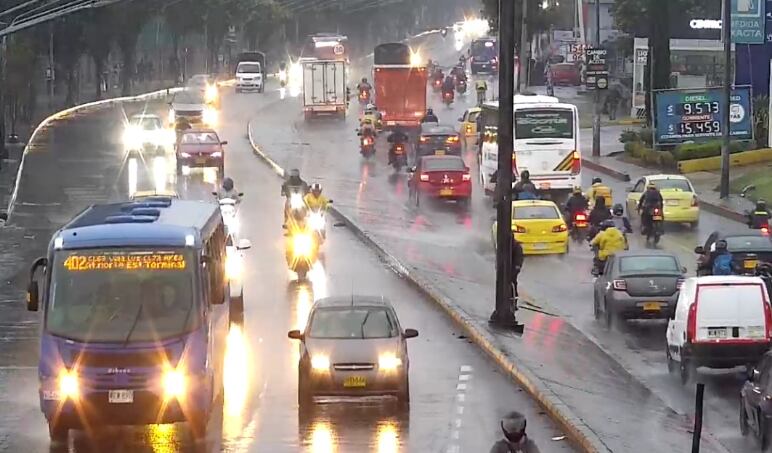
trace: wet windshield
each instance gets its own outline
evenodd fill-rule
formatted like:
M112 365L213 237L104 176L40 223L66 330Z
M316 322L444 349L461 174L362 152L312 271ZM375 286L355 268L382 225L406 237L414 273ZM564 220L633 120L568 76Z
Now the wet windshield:
M185 133L182 137L181 142L184 144L198 144L205 145L218 144L219 140L216 134L212 133Z
M657 179L652 181L657 187L660 191L665 190L676 190L688 192L692 192L692 189L688 181L684 179Z
M60 252L55 256L46 317L46 329L50 333L75 340L97 342L145 342L177 336L194 328L199 322L193 290L194 286L193 253L188 250L91 249Z
M398 335L398 329L394 321L389 314L387 310L378 308L352 308L319 309L315 311L310 321L309 330L309 337L323 339L363 339L390 338Z
M465 164L461 158L431 158L423 160L423 170L428 171L461 171L465 169Z
M528 219L558 219L560 216L556 208L551 206L526 206L524 207L513 207L513 219L527 220Z
M240 73L257 73L261 72L261 67L259 63L242 63L238 65L237 72Z
M738 236L736 237L727 237L726 240L728 250L733 251L772 251L772 242L769 237L761 236Z
M142 118L135 121L134 124L145 130L150 130L161 129L162 125L159 118Z
M620 261L620 271L623 273L635 273L658 272L671 272L680 273L678 263L674 257L670 256L637 256L633 257L623 257Z

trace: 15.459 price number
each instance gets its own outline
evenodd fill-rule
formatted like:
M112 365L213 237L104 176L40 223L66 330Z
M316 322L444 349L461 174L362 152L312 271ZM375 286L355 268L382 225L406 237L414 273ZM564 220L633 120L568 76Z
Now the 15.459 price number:
M679 134L683 135L706 134L716 134L721 133L721 125L719 121L702 121L700 122L684 122L678 124L678 130Z

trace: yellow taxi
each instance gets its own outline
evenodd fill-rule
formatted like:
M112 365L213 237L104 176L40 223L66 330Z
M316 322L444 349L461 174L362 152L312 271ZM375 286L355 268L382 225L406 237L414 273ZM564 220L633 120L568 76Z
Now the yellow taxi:
M521 243L525 255L556 254L564 254L568 252L569 244L568 228L559 208L554 202L546 200L520 200L512 202L512 229L515 239ZM497 222L493 222L492 233L494 248L496 247Z
M670 223L687 223L694 227L698 225L700 212L698 198L693 186L689 179L682 175L671 175L660 174L642 176L629 191L626 201L627 214L630 216L637 211L637 207L640 199L650 182L654 183L661 193L664 202L663 211L663 221Z
M480 107L473 107L468 109L464 112L463 116L459 118L460 125L459 128L459 133L463 138L466 145L475 144L477 135L477 118L481 111Z

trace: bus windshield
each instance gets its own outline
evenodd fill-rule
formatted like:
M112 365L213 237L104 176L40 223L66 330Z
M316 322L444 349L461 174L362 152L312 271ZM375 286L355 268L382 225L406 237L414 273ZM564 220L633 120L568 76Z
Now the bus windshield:
M470 47L472 57L479 58L486 58L490 59L494 58L498 56L498 50L496 42L492 40L478 40L473 42Z
M573 111L566 109L543 108L533 109L523 109L515 111L514 124L515 133L514 140L520 140L549 138L554 139L574 139L574 116Z
M150 342L181 335L194 329L199 323L196 306L193 251L186 249L146 250L109 248L60 251L55 255L46 318L46 328L49 333L78 341L101 342Z

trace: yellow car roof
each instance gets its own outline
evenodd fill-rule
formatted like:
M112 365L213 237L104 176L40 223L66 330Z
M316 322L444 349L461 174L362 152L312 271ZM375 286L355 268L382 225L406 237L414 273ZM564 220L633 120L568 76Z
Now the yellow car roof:
M688 178L682 175L672 174L657 174L655 175L649 175L645 176L646 179L652 181L662 180L667 179L672 179L687 180L688 182Z
M535 206L539 206L558 207L555 203L549 200L517 200L512 202L512 206L515 207Z

